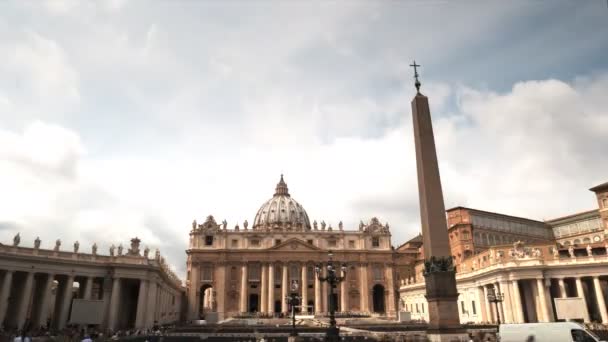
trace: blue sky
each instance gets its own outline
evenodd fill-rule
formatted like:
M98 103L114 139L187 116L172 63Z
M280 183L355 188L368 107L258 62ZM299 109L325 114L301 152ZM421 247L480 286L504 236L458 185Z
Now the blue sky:
M0 184L10 196L0 196L0 237L4 242L20 231L25 244L39 236L48 247L60 236L68 247L77 239L84 250L96 240L102 250L137 235L152 248L159 247L178 272L183 272L189 222L212 214L233 224L249 219L272 193L282 171L293 195L307 210L311 219L345 223L346 229L374 216L390 223L395 246L417 233L419 224L410 104L414 91L410 63L415 58L421 65L422 91L430 97L447 206L463 205L538 219L546 219L595 207L589 187L607 180L608 106L608 6L605 1L502 1L300 2L272 1L222 2L109 0L102 2L52 0L35 2L3 1L0 6Z

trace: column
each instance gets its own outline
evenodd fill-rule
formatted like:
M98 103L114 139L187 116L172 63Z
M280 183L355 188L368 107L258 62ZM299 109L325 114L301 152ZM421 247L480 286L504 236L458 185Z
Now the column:
M477 289L477 301L478 305L479 305L477 309L478 311L479 322L489 321L488 320L487 311L486 306L487 308L486 302L487 298L484 297L484 290L482 286L478 286Z
M8 307L8 300L11 293L12 280L14 271L6 271L4 277L0 294L0 325L4 321Z
M550 322L549 315L547 306L546 293L544 284L544 280L541 278L537 278L536 283L536 285L538 293L538 297L540 309L540 314L538 318L539 322Z
M90 300L92 295L92 285L93 287L94 278L92 277L87 277L87 278L84 291L83 298L87 300Z
M49 313L49 308L51 300L52 292L52 287L54 278L54 274L48 274L45 282L43 286L44 286L40 305L40 311L36 321L34 322L34 326L38 327L46 325Z
M135 327L139 329L145 328L146 324L146 312L148 285L148 280L144 279L140 279L140 282L138 296L136 314L136 318Z
M512 299L513 307L513 318L515 323L524 323L524 317L522 309L521 296L518 283L518 280L513 280L512 282L513 296L513 301Z
M198 296L200 276L200 268L199 264L193 263L191 265L190 274L188 294L188 316L190 320L197 320L199 317L199 308L198 306L200 301ZM149 302L149 307L152 303Z
M510 289L507 281L499 281L500 287L496 284L496 293L502 293L504 296L503 302L501 302L499 308L498 308L500 314L502 318L502 322L509 323L513 323L514 319L512 314L512 310L513 306L512 305Z
M308 312L308 294L307 273L307 266L305 262L301 267L301 310L304 315Z
M268 267L268 313L272 315L274 314L274 286L275 288L274 280L275 282L274 273L274 264L270 263Z
M119 310L120 296L120 278L115 276L113 279L111 296L110 300L109 323L109 329L116 330L117 326Z
M156 310L157 310L155 301L157 290L157 286L156 281L152 280L148 283L147 300L148 302L146 306L147 317L146 322L146 328L150 328L154 325L155 317ZM198 312L193 313L191 312L192 315L189 317L192 319L198 319ZM196 313L196 317L192 316ZM196 295L194 299L196 302ZM192 306L189 307L192 308Z
M268 299L267 301L268 295L268 267L265 263L261 267L261 283L260 306L260 310L263 314L268 312Z
M346 279L346 277L340 284L340 310L341 312L345 312L349 311L348 302L348 283ZM344 273L343 276L345 276Z
M215 282L216 286L213 288L214 294L214 299L217 305L217 310L219 319L224 319L226 312L226 304L227 286L225 286L227 277L227 270L231 266L227 263L224 262L217 265L216 270L217 277L215 278Z
M564 278L559 278L558 281L560 293L560 297L563 298L567 298L567 293L566 291Z
M321 283L321 302L322 312L326 313L329 311L328 294L329 294L328 287L328 283L325 281ZM326 268L322 268L322 275L325 279L327 276L327 270Z
M389 299L387 304L388 312L389 315L395 315L396 312L395 307L395 287L393 277L393 268L390 264L386 269L386 277L387 281L386 282L388 293L388 295Z
M314 310L315 314L319 314L322 312L321 291L321 283L317 274L315 274L314 292L315 292L314 306Z
M73 285L74 279L74 275L69 275L66 280L65 288L63 288L64 292L62 296L62 303L60 303L61 307L59 319L57 326L58 329L63 329L67 323L69 315L69 311L72 298Z
M488 288L484 284L483 288L483 292L485 307L485 320L490 323L492 322L496 322L493 311L492 302L491 304L488 298Z
M368 298L369 290L368 283L367 268L367 264L361 264L360 269L360 308L361 312L369 312L369 302Z
M23 285L23 289L21 298L18 302L17 315L17 325L18 329L22 329L25 322L29 307L30 300L32 297L32 293L34 282L34 272L28 272L25 283Z
M584 294L581 277L577 277L576 280L577 296L583 299L584 309L584 316L583 318L585 323L590 322L590 319L587 305L587 301Z
M241 271L241 282L240 301L240 305L239 312L244 313L248 312L247 304L248 276L248 266L246 262L242 264Z
M282 292L281 302L282 304L281 309L284 314L288 313L288 307L286 298L288 295L288 290L289 286L288 281L288 268L287 264L283 264L282 271Z
M594 276L593 279L594 287L597 300L600 313L602 321L604 324L608 323L608 314L606 306L605 300L601 286L600 281L598 276Z

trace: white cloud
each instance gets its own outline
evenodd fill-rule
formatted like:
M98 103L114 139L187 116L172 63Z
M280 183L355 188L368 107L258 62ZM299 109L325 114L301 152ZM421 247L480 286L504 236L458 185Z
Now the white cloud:
M160 2L153 5L120 1L95 4L76 1L52 1L39 17L38 5L14 3L0 20L0 73L0 187L11 195L0 200L0 240L7 241L20 230L25 244L40 235L45 247L61 236L67 249L78 238L84 251L96 240L101 251L135 236L168 254L170 262L183 272L190 221L212 214L233 224L252 218L260 205L271 196L280 173L284 172L292 193L314 219L356 227L359 220L375 215L391 224L396 245L418 232L417 191L410 107L413 90L409 65L414 56L422 65L423 91L430 96L447 206L464 205L535 218L550 218L595 206L587 187L605 180L608 118L606 114L608 82L601 63L589 63L608 35L601 35L604 19L591 3L575 8L577 17L586 16L584 27L569 19L572 13L548 3L513 2L485 5L483 17L471 17L481 9L474 5L419 1L387 6L376 4L288 4L284 3L175 6ZM570 35L590 37L559 42ZM548 68L547 54L559 68ZM515 83L524 77L540 80ZM551 20L536 20L551 12Z

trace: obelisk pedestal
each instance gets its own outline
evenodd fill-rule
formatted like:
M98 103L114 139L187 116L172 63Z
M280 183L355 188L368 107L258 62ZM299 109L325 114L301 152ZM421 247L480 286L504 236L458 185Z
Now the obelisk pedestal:
M458 295L448 236L445 210L431 119L428 98L418 92L411 104L412 108L416 155L421 219L425 264L425 269L424 273L429 316L429 323L427 335L430 341L445 341L466 340L468 336L460 325L457 301ZM417 80L417 89L421 85Z

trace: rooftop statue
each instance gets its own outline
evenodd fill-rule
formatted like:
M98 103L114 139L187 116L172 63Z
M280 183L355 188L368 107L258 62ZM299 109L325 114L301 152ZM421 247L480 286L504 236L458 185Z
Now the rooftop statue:
M343 229L343 223L341 220L338 225L340 231L344 230Z
M78 253L79 247L80 245L78 241L76 241L73 246L74 248L74 253Z
M13 246L18 246L20 243L20 233L17 233L14 237L13 242Z
M97 255L97 253L98 247L96 243L93 243L92 248L91 246L92 252L93 255Z
M37 237L34 242L34 247L35 249L39 249L41 244L41 239L40 241L39 237Z
M248 228L248 222L246 219L243 223L244 229L247 230Z
M114 244L112 244L109 249L110 255L111 256L115 256L115 248L116 248Z
M57 239L55 244L54 251L59 251L60 249L61 244L61 240L59 239Z
M123 254L123 248L122 244L123 243L119 244L117 251L118 249L118 256L122 256Z

